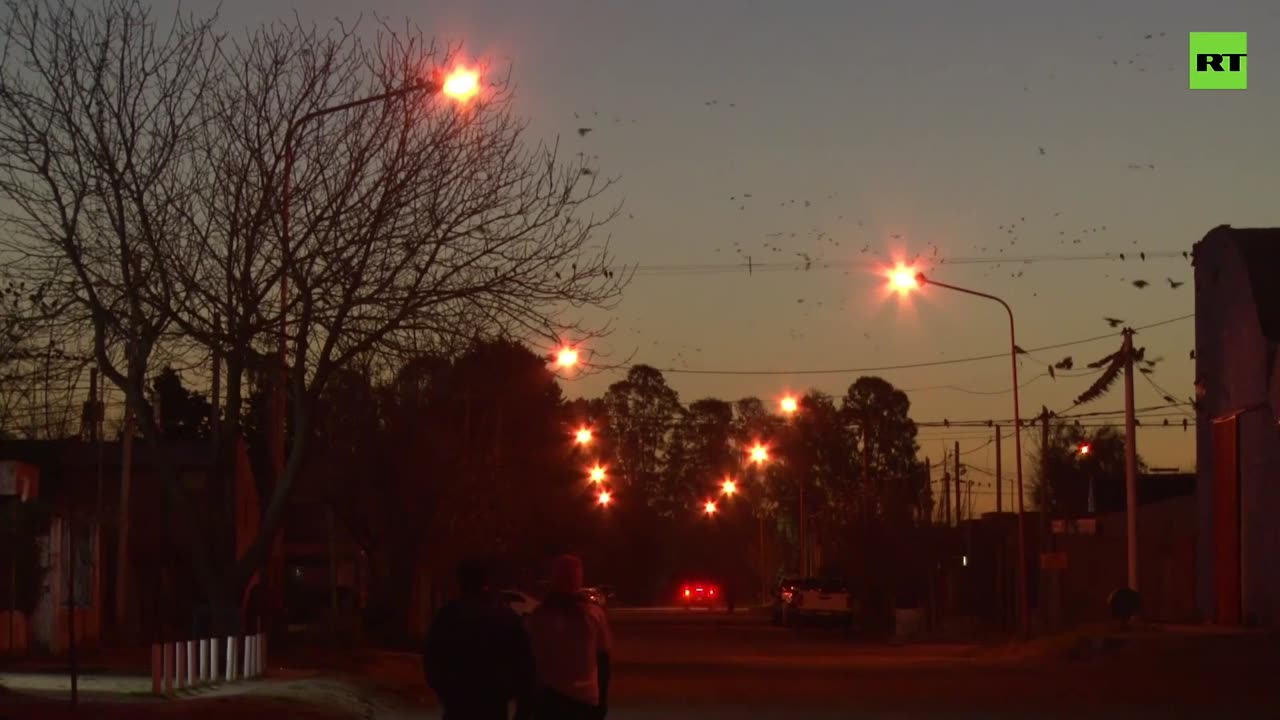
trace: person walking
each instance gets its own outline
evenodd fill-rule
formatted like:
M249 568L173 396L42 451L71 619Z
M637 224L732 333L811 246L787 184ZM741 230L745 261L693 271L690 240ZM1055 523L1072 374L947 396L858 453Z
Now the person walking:
M460 564L456 575L462 593L438 612L429 629L423 656L426 681L441 701L444 720L508 720L511 702L532 692L535 676L532 650L520 617L489 588L487 568L483 562L472 559Z
M603 609L582 595L583 567L581 560L574 555L562 555L553 560L549 591L541 604L525 619L536 663L537 690L518 706L517 720L599 720L607 715L611 673L612 637Z

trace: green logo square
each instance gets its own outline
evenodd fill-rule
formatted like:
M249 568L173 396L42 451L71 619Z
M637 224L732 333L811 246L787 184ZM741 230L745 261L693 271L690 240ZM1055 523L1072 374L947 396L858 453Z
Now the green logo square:
M1189 81L1191 90L1244 90L1247 86L1247 32L1190 32L1189 37L1190 56Z

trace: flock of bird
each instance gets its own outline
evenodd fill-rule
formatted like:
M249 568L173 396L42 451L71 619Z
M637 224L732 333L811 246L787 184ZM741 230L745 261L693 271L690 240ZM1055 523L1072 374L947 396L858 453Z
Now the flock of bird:
M870 238L876 231L869 229L867 221L842 214L838 192L831 192L822 197L782 195L740 190L725 193L730 212L753 214L764 223L782 223L799 219L803 228L785 230L762 228L758 240L738 239L712 252L733 255L745 272L764 263L789 262L795 270L805 271L826 266L828 257L834 257L833 265L847 265L865 255L867 266L893 261L888 255L889 247L898 250L910 244L923 245L926 251L904 260L929 264L946 263L950 256L935 243L922 243L901 233L881 231L882 238ZM1039 246L1051 239L1059 246L1078 247L1093 239L1105 243L1103 253L1126 264L1133 259L1145 264L1149 259L1145 250L1115 253L1116 242L1108 242L1108 225L1073 226L1063 220L1061 210L1039 218L1024 216L997 224L989 239L972 245L972 251L993 261L983 274L989 277L1014 263L1032 263L1040 260L1020 260L1015 249L1020 241L1035 240ZM603 129L599 110L573 113L578 137L586 143ZM838 303L799 297L794 299L804 318L825 307L846 308L847 300ZM1122 63L1144 72L1151 54L1140 50ZM1117 274L1118 280L1142 291L1154 284L1146 279ZM1156 171L1155 162L1128 163L1128 169L1136 171ZM706 98L703 106L737 108L738 103ZM1070 368L1070 357L1063 362L1048 364L1049 373ZM1179 290L1186 281L1165 276L1169 290ZM1006 270L1009 280L1023 279L1025 268ZM1166 32L1145 34L1142 39L1147 42L1166 37ZM1036 145L1036 153L1042 157L1052 154L1050 146ZM1124 322L1115 318L1104 318L1110 327L1118 327ZM788 334L793 340L805 337L802 333L792 328ZM615 115L611 124L620 125L629 122ZM795 216L810 212L809 223ZM688 359L680 353L672 359L677 362ZM1112 271L1103 272L1103 279L1112 279ZM1120 66L1123 60L1116 58L1112 65ZM1139 239L1132 239L1129 245L1138 245ZM824 227L824 222L840 229Z

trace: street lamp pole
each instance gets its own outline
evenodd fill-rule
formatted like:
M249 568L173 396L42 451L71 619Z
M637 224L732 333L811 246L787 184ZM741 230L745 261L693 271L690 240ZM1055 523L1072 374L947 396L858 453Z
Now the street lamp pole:
M993 295L928 279L923 273L919 273L914 277L919 285L932 285L999 303L1005 309L1009 320L1014 426L1015 463L1017 498L1018 536L1018 562L1016 572L1017 594L1020 616L1020 628L1024 638L1029 637L1029 625L1030 615L1028 605L1026 581L1026 559L1022 461L1020 440L1021 434L1017 351L1014 317L1011 307L1002 299Z
M288 284L292 183L292 173L295 160L294 140L300 128L310 122L324 116L374 103L387 101L417 92L436 94L443 88L442 84L431 80L421 79L405 87L353 101L315 110L303 116L287 128L284 140L284 161L281 217L282 231L280 300L281 306L281 317L278 343L279 361L279 378L273 389L272 406L273 412L272 459L277 482L283 476L285 461L285 448L287 361L287 322Z

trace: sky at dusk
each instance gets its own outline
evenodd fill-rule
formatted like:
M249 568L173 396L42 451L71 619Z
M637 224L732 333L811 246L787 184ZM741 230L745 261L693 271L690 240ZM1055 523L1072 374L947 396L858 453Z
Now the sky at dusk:
M365 0L358 9L337 0L223 0L221 25L230 32L293 14L321 25L362 12L417 24L441 41L463 42L467 53L513 74L519 112L529 119L531 138L559 141L566 152L597 155L601 174L619 178L607 200L625 205L609 239L619 262L639 266L611 320L614 333L596 348L605 362L638 361L667 370L783 370L777 375L666 374L682 398L763 396L814 388L840 395L859 374L878 374L910 392L915 420L1003 419L1011 416L1008 358L912 369L808 375L794 371L895 366L999 353L1007 349L1007 320L997 304L933 289L907 305L885 296L878 268L895 255L920 255L932 277L1004 296L1017 314L1019 346L1030 349L1116 332L1102 318L1115 317L1137 327L1193 313L1192 267L1181 254L1215 225L1277 226L1275 118L1280 114L1280 13L1275 2L1099 1L778 2L707 0L677 2ZM1188 91L1188 31L1249 31L1249 89L1242 92ZM1072 355L1077 370L1119 348L1119 334L1104 340L1033 353L1021 363L1023 415L1069 407L1093 376L1049 379L1044 366ZM1164 357L1150 378L1181 400L1193 394L1193 319L1182 319L1138 334L1148 357ZM1194 467L1194 443L1175 408L1170 428L1140 429L1138 450L1152 466ZM921 428L922 449L936 461L952 439L973 450L990 438L988 431ZM621 370L565 383L569 396L600 394ZM1139 377L1138 406L1164 405L1163 394ZM1121 409L1120 384L1111 394L1079 410ZM994 468L991 447L964 456L975 467ZM1012 468L1012 441L1007 441L1004 467Z

